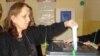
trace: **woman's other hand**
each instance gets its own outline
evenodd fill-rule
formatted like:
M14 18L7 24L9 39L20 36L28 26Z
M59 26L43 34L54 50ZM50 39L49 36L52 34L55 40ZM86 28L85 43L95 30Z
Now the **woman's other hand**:
M98 49L98 45L96 45L96 44L89 41L82 43L85 45L89 45L95 48L96 49Z

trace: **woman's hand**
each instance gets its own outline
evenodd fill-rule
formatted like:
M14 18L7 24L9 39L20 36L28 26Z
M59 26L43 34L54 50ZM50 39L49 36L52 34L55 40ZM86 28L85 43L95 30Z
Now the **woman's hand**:
M74 26L78 26L78 24L72 19L73 20L65 21L64 23L65 27L71 27L72 28Z
M72 43L73 39L72 37L68 37L66 41L63 41L67 44Z
M67 44L74 42L73 41L73 37L68 37L66 41L63 41ZM77 38L77 41L79 41L79 38Z
M83 44L92 46L93 47L96 49L98 49L98 45L96 45L96 44L89 41L85 42Z

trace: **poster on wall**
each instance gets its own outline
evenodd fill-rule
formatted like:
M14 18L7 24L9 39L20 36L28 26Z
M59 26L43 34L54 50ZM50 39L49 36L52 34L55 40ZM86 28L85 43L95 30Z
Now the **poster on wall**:
M67 21L70 20L72 15L71 16L72 11L66 11L68 10L64 11L61 11L60 14L60 21L63 22L67 20Z
M6 2L24 2L26 0L6 0Z
M74 19L75 19L75 15L74 10L65 8L60 9L56 10L56 22L63 22L67 20Z

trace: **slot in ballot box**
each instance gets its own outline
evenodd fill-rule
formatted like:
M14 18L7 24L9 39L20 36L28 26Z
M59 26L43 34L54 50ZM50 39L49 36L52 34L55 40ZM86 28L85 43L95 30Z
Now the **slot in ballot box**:
M62 42L53 42L48 44L50 45L48 46L46 52L46 56L72 56L72 52L73 48L72 44L66 44ZM81 45L77 47L79 48L78 49L76 53L76 56L100 56L98 51L94 48L91 46Z

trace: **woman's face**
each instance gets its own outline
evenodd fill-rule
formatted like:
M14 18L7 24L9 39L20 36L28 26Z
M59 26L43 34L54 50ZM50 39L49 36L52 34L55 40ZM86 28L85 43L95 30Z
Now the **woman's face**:
M11 19L16 27L17 27L17 29L23 30L27 28L29 24L30 20L30 16L29 18L30 13L30 9L28 7L24 6L21 10L19 14L15 16L13 15L11 18Z

